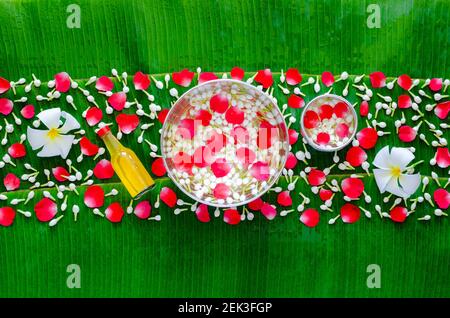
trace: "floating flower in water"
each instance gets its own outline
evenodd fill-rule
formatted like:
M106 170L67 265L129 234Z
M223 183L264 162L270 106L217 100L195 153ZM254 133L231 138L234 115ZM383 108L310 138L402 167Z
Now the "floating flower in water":
M27 129L27 138L33 150L42 149L37 155L39 157L46 157L61 156L64 160L67 156L73 143L75 136L66 134L73 130L80 128L80 125L74 117L68 113L60 110L60 108L53 108L40 112L37 116L42 123L49 129L47 130L40 130L29 127Z
M420 174L410 174L404 173L410 167L406 166L416 157L409 149L405 148L392 147L390 152L388 145L379 151L374 159L373 164L379 169L374 169L373 171L376 183L381 193L388 192L401 197L406 198L413 194L417 189L421 182Z

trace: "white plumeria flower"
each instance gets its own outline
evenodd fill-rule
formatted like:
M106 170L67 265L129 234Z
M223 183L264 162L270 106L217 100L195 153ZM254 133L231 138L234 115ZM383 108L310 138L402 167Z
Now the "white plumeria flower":
M415 158L414 154L407 148L392 147L390 152L388 145L379 151L374 159L373 164L379 169L374 169L373 171L376 183L381 193L388 192L400 197L406 198L413 194L417 189L421 182L420 174L410 174L402 173L407 169L407 165Z
M42 148L40 152L36 155L39 157L46 157L61 156L64 160L67 156L75 139L75 135L68 135L67 133L75 129L79 129L80 125L76 119L71 115L63 111L59 108L52 108L40 112L37 116L42 123L49 129L45 130L41 130L28 127L27 130L27 138L33 150Z

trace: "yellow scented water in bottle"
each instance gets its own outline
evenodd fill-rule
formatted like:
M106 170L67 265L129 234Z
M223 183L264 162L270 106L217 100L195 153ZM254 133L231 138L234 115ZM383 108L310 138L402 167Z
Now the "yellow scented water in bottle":
M113 168L128 191L133 198L133 199L138 198L147 191L154 185L154 181L149 174L135 153L130 149L123 146L111 132L109 126L105 126L98 130L97 134L104 142L111 156L111 163Z

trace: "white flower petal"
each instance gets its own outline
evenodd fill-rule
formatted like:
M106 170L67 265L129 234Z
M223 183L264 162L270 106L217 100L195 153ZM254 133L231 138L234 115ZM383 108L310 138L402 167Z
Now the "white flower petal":
M47 142L42 149L37 155L39 157L48 157L59 156L61 153L61 151L56 142Z
M399 180L400 185L405 193L408 197L416 192L417 188L420 186L421 180L420 174L416 174L412 175L411 175L404 174L400 175Z
M65 159L67 156L72 146L75 136L73 135L60 135L56 140L55 138L55 143L60 150L60 154L63 159Z
M379 168L389 169L392 164L391 163L391 156L389 152L389 146L386 146L380 150L376 155L375 160L374 158L373 165L374 165Z
M374 169L373 172L375 179L377 185L381 193L384 193L387 185L390 181L392 178L392 176L390 170L380 169Z
M409 196L401 189L399 185L398 178L391 178L385 189L386 191L395 195L399 197L405 198Z
M392 165L399 166L402 172L406 167L415 157L414 155L409 149L405 148L393 147L391 150L391 157L393 162Z
M39 130L28 127L27 130L27 139L29 142L33 150L39 149L40 148L44 146L47 142L47 138L48 130Z
M64 134L67 133L72 130L81 128L80 127L80 125L78 122L72 115L68 113L63 111L61 114L64 119L65 117L65 121L64 123L59 129L60 133Z
M43 111L38 114L37 116L42 123L48 128L50 129L54 128L58 128L60 124L61 111L60 108L52 108Z

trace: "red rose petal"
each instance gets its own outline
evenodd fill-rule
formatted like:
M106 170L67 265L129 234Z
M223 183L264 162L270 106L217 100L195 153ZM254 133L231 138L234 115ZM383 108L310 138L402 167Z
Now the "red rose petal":
M347 114L349 110L349 108L347 104L343 102L338 102L333 108L333 112L336 116L336 117L340 118L344 118Z
M318 134L316 138L316 143L320 145L327 145L329 143L330 139L330 135L328 133L322 132Z
M333 195L333 192L331 190L322 188L319 191L319 196L321 200L325 202L326 201L331 199Z
M60 182L63 182L67 181L70 174L64 167L58 166L52 169L52 173L56 180Z
M333 109L333 107L327 104L324 104L319 107L318 114L321 120L328 119L330 119L332 116L334 112Z
M450 153L448 148L442 147L438 147L436 151L436 161L438 166L442 168L446 168L450 166Z
M113 108L117 111L122 111L124 108L126 104L127 95L123 92L118 92L113 94L108 98L108 102L111 106Z
M307 177L308 181L311 186L318 186L322 184L326 181L326 177L325 173L321 170L316 169L312 168Z
M356 167L361 166L362 163L366 161L368 157L367 154L362 148L358 147L351 147L347 152L346 156L346 160L351 166Z
M405 94L398 96L398 108L403 109L410 108L412 105L412 101L410 96Z
M0 98L0 113L6 116L7 115L8 115L12 112L13 108L13 103L11 100L4 98Z
M172 208L175 207L175 206L177 202L177 196L175 192L170 188L166 187L163 187L160 192L160 199L168 206Z
M371 73L369 77L370 77L371 84L373 88L381 88L385 86L386 80L386 76L381 72L374 72L372 73Z
M442 188L440 188L436 190L433 195L434 200L439 208L445 210L450 206L450 192Z
M292 129L289 129L288 132L289 140L289 144L292 145L296 143L298 139L299 134L296 130Z
M313 227L317 226L320 220L320 216L319 212L316 209L310 208L304 211L300 217L300 221L304 224L309 227Z
M177 170L182 172L186 172L191 175L194 162L194 161L193 157L183 152L178 152L172 159L174 165Z
M214 73L210 72L204 72L200 74L199 77L198 83L201 84L209 81L218 79L218 78Z
M250 142L250 135L248 131L245 127L241 126L234 126L230 133L231 137L233 137L234 141L234 144L239 144L248 145Z
M278 194L277 199L278 204L285 207L292 206L292 199L289 191L283 191Z
M349 177L351 178L345 178L341 183L341 187L344 194L348 197L352 199L358 199L362 194L364 190L364 184L362 180L358 178L353 178Z
M259 181L265 181L269 179L270 175L270 168L268 164L264 162L258 161L254 163L253 163L250 168L250 174Z
M213 154L214 154L221 151L226 145L227 143L227 138L224 134L220 134L215 131L214 131L211 136L207 141L206 143L207 145L211 150Z
M434 109L434 112L437 117L443 120L446 119L450 111L450 101L445 101L447 102L438 103Z
M350 203L347 203L342 206L340 213L342 219L344 223L354 223L359 220L360 216L360 210L357 206Z
M442 88L442 79L440 78L434 78L430 80L429 87L431 91L437 92L441 90Z
M195 212L198 220L201 222L206 223L210 222L210 218L211 219L209 214L208 207L206 204L200 204L197 208Z
M92 143L86 136L82 137L79 143L82 154L88 156L93 156L97 154L99 149L99 148L97 145Z
M255 161L256 157L255 153L253 151L246 147L241 147L236 150L236 156L241 163L242 163L244 167L246 167Z
M225 222L231 225L236 225L240 223L241 219L241 217L239 213L236 209L228 209L224 211L224 218L223 216L224 222Z
M193 79L195 74L194 72L190 72L188 69L184 69L181 71L172 73L172 79L174 82L176 84L184 87L188 87L191 83Z
M113 177L114 175L114 170L112 166L111 162L105 159L101 159L96 165L93 170L94 176L99 179L109 179Z
M273 143L277 140L278 136L278 132L277 128L266 121L262 121L258 130L257 142L257 146L261 149L267 149L271 147Z
M314 128L319 124L320 118L319 120L319 116L315 111L309 110L307 111L306 111L304 116L303 119L303 123L305 127L305 128L310 129Z
M196 115L195 118L195 120L201 121L202 126L209 126L210 122L212 118L212 114L209 111L205 110L199 110Z
M330 87L334 82L334 77L332 73L330 72L323 72L321 78L322 82L326 87Z
M164 165L163 160L162 158L158 157L153 162L151 168L152 173L157 176L160 177L164 176L166 173L166 169Z
M120 223L124 215L124 211L122 207L119 202L115 202L111 204L110 204L105 211L105 216L109 221L113 223Z
M86 190L84 194L84 202L87 207L92 208L98 208L102 206L103 206L105 197L104 195L104 191L102 187L97 185L90 185Z
M21 115L26 119L30 119L34 117L35 113L35 107L32 105L31 104L24 106L21 110Z
M268 204L270 203L263 203L263 204L260 210L263 215L269 220L273 220L276 217L277 213L276 207L273 205Z
M399 76L397 81L399 86L401 87L405 90L410 90L410 89L412 86L413 82L411 78L408 75L404 74L400 76Z
M399 127L398 132L399 139L404 142L409 142L413 141L416 137L417 133L413 128L407 125L401 125L403 126Z
M177 134L178 134L184 139L191 139L194 137L195 133L195 120L190 118L185 118L181 120L179 125L177 129Z
M304 107L305 103L304 99L300 96L293 94L289 97L288 102L288 106L292 108L300 108Z
M287 156L287 158L285 166L286 169L294 169L296 166L298 162L298 161L295 155L291 152L289 152Z
M147 90L151 83L151 81L149 75L145 74L144 73L139 71L140 72L135 73L135 74L133 78L133 82L136 90Z
M152 208L150 202L146 200L139 202L134 209L133 213L139 218L142 219L147 219L150 217Z
M213 196L217 199L225 199L230 196L231 192L229 188L226 184L222 183L218 183L215 187L213 191Z
M1 77L0 78L0 94L2 94L6 92L10 89L10 82L7 80Z
M262 70L258 70L257 74L254 79L256 82L262 85L264 89L266 89L273 85L273 77L270 69L266 69Z
M285 75L287 84L292 85L294 86L299 84L302 80L302 76L298 70L299 69L293 68L291 68L287 70Z
M89 126L94 126L96 125L101 121L103 117L103 113L101 109L97 107L91 107L87 110L86 115L86 117L85 118Z
M245 73L243 69L238 67L233 67L230 73L232 79L237 80L242 80L244 77Z
M35 206L34 209L37 219L42 222L47 222L51 220L57 213L57 205L55 202L48 198L45 197L39 201Z
M225 118L228 123L238 125L242 124L244 120L245 115L244 111L240 110L238 106L232 106L226 111Z
M14 221L16 214L15 210L12 208L7 206L5 207L1 207L0 210L0 225L6 227L8 227L12 225Z
M359 110L360 114L362 117L366 117L368 115L369 111L369 103L366 101L362 101L364 102L361 102Z
M118 125L121 132L125 134L129 134L135 130L138 127L139 123L139 117L135 114L126 114L122 113L116 116L116 121Z
M114 88L114 84L111 79L105 76L102 76L97 80L96 85L96 89L100 91L104 91L105 92L110 91Z
M344 123L339 123L341 124L336 125L335 132L337 136L341 139L345 139L344 138L349 136L349 129L348 125Z
M376 130L372 128L368 127L367 127L358 132L356 136L360 146L361 147L365 149L369 149L373 148L376 144L378 137Z
M13 143L8 149L8 153L11 157L16 158L21 158L25 156L26 156L26 149L24 145L20 143Z
M218 178L226 176L230 171L231 170L231 166L228 163L224 158L220 158L215 161L215 162L211 164L211 170L216 177Z
M13 191L19 188L20 186L20 180L16 175L12 173L7 173L3 180L3 182L5 187L7 191Z
M394 222L403 223L406 219L408 215L408 211L405 207L399 206L395 206L390 212L390 216L391 218Z
M169 109L165 108L167 109L162 109L158 114L158 119L161 124L164 124L166 118L169 111Z
M218 113L225 113L229 106L229 101L226 96L227 95L221 94L217 94L213 96L212 96L209 102L211 110Z
M60 92L63 93L67 92L70 88L71 86L71 82L69 74L65 72L60 72L62 73L59 73L54 76L55 84L55 89Z
M214 154L210 147L204 146L200 146L195 150L193 154L194 165L200 168L204 168L209 166L214 162L215 158Z
M252 201L247 204L248 208L254 211L259 211L262 207L264 203L262 199L260 198L256 198L256 199Z

